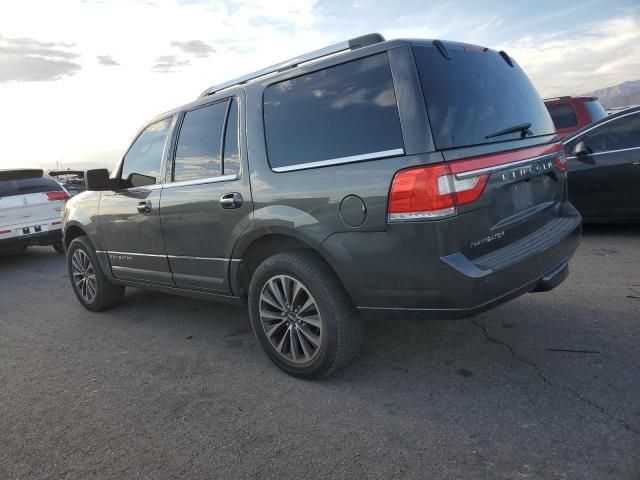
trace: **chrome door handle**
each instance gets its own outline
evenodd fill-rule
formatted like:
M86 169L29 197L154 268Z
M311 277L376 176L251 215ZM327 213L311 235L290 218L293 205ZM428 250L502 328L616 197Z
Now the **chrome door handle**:
M241 194L237 192L231 192L233 193L228 193L221 196L219 202L223 209L231 209L240 208L243 203L243 198Z
M151 213L152 209L152 205L151 201L143 201L138 204L137 208L138 212L143 214L147 214Z

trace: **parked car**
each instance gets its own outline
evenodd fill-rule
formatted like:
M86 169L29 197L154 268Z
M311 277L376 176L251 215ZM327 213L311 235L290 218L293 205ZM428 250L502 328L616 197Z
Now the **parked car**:
M454 318L470 316L528 292L550 290L567 278L569 261L581 238L581 217L567 200L565 155L546 108L525 73L507 53L455 42L420 40L384 40L379 34L372 34L323 49L207 89L197 100L157 117L144 126L114 171L90 170L85 177L89 191L71 200L64 212L64 234L73 289L80 303L89 310L102 310L120 303L126 285L172 293L248 305L253 330L270 359L289 374L309 378L324 376L346 364L358 350L362 335L362 318L403 316Z
M52 178L44 175L42 170L34 169L15 169L11 170L0 170L0 251L15 250L22 250L32 245L52 245L58 253L64 253L62 238L62 213L65 203L70 197L63 187Z
M640 107L635 107L609 116L591 125L568 137L564 141L569 170L569 198L588 222L633 221L640 221Z
M594 122L606 117L607 113L596 97L580 96L561 96L563 97L549 98L544 100L546 106L552 118L560 137L563 138Z
M49 170L48 175L56 179L72 197L86 190L84 179L84 170L72 170L68 169L66 170Z

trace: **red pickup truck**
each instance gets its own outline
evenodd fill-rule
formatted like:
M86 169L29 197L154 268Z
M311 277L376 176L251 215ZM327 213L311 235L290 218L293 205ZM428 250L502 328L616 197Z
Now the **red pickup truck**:
M607 116L606 112L596 97L582 96L563 96L559 97L545 99L544 102L552 118L560 138L563 138L587 125Z

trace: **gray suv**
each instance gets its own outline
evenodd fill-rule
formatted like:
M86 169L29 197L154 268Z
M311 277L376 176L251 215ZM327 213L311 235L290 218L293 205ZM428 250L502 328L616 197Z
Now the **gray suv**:
M470 316L528 292L550 290L567 277L567 264L581 238L581 217L567 200L566 162L549 113L524 72L508 54L464 43L435 40L386 40L373 33L317 51L206 90L196 101L160 115L143 127L114 171L91 170L86 173L88 191L69 200L64 213L64 236L72 287L83 307L96 312L120 303L126 286L247 305L254 332L270 359L289 374L306 378L323 377L345 365L358 352L366 317L456 318Z

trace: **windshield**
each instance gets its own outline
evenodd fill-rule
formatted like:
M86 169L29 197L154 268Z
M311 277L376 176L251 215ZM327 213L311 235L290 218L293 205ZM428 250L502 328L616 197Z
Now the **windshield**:
M435 47L413 47L432 130L437 148L444 149L522 138L522 132L518 130L496 137L485 138L498 132L529 123L529 136L555 134L555 128L547 109L527 76L515 62L510 67L500 54L494 51L466 51L462 49L449 49L450 60L446 59Z
M592 123L603 118L607 117L607 113L599 101L595 100L592 100L584 102L584 106Z

